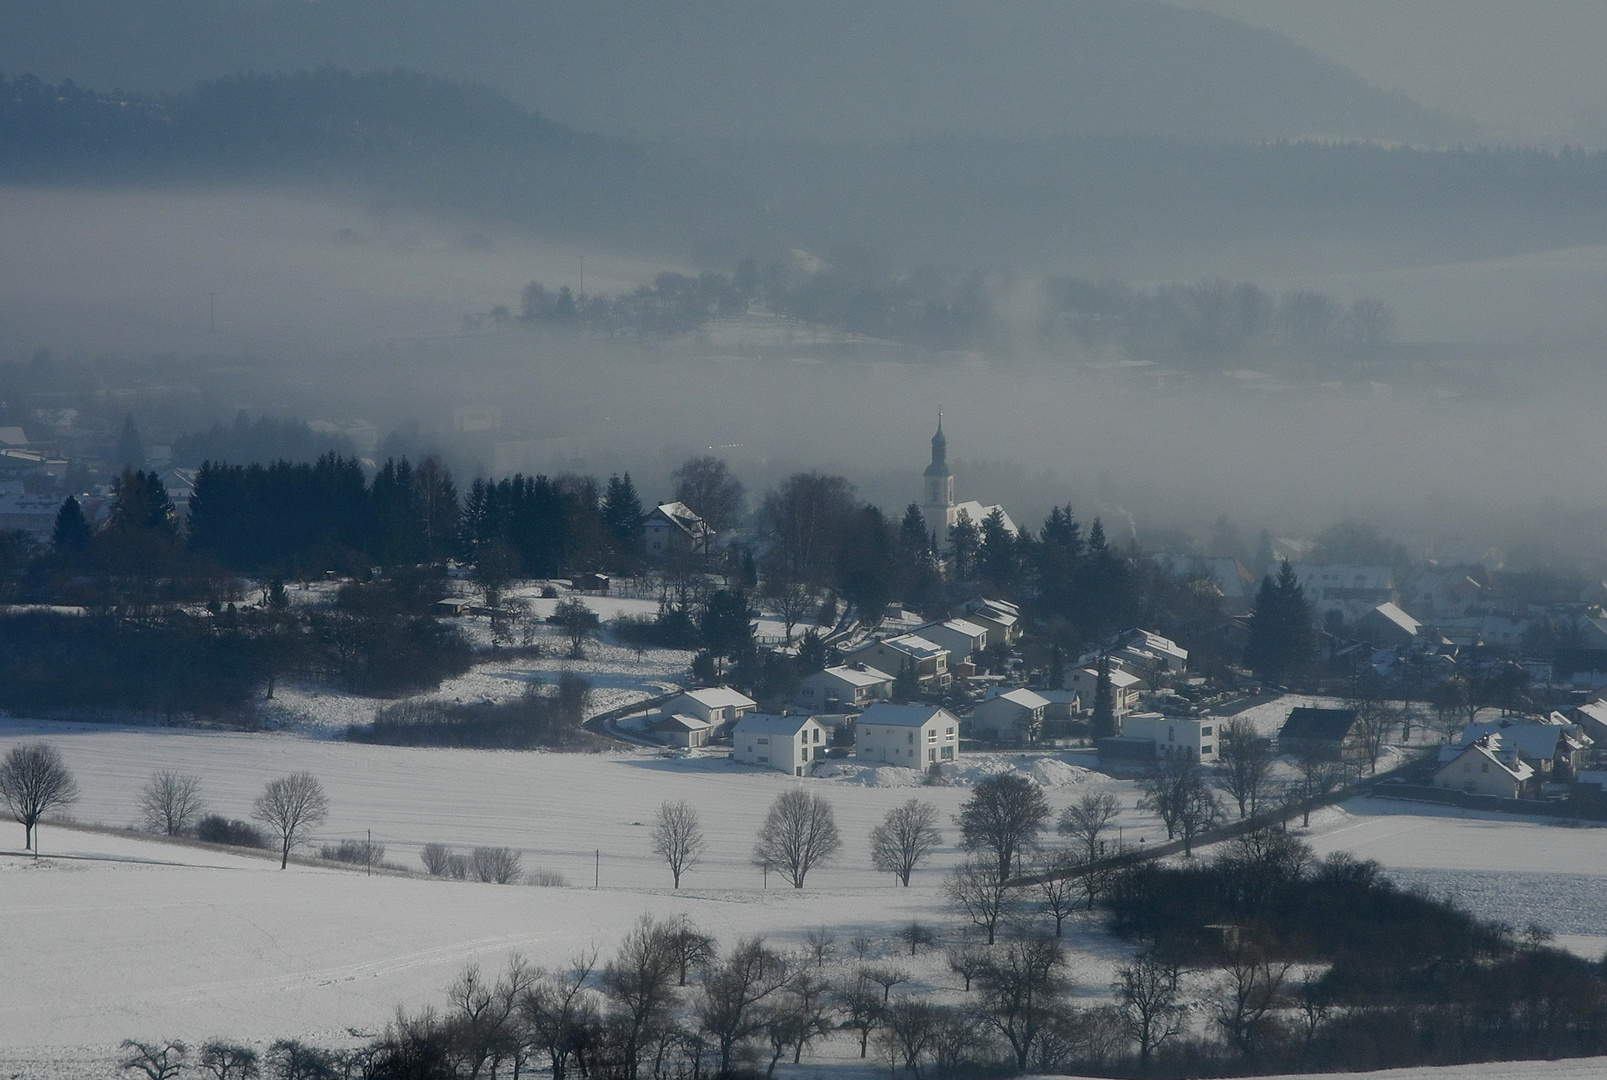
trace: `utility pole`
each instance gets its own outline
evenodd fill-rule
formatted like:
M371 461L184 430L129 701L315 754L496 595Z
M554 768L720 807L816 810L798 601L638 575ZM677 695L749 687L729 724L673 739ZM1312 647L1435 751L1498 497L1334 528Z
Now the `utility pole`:
M209 332L216 333L215 312L215 304L216 292L208 291L209 305Z
M584 275L584 257L582 254L579 258L579 296L585 296Z
M600 848L594 850L594 857L595 861L594 868L594 891L600 887Z
M367 869L367 876L372 877L372 853L373 849L372 840L372 832L371 828L367 830L367 844L365 850L365 862Z

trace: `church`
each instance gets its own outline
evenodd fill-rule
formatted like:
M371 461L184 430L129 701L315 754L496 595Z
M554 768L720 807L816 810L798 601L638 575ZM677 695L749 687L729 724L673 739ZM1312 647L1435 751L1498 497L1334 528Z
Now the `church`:
M983 505L977 501L955 502L953 477L946 462L946 444L940 412L937 430L931 441L931 462L924 472L924 491L920 508L928 529L934 533L940 548L948 546L948 530L954 526L962 512L979 528L984 520L997 510L1011 535L1017 534L1017 527L1001 505Z

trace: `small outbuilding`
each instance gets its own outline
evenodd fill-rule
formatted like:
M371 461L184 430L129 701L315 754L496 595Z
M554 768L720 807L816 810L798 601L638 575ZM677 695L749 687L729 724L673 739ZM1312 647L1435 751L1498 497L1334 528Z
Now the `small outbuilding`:
M696 716L681 713L666 715L651 725L651 730L660 741L672 746L691 749L706 745L713 730L712 725Z

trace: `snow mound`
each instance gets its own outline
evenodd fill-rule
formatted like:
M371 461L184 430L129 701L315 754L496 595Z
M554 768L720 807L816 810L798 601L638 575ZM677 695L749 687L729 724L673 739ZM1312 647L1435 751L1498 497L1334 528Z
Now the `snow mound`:
M917 770L894 766L873 766L859 765L846 762L826 762L813 773L816 778L831 779L864 787L885 788L894 788L922 786L926 782L925 774Z
M952 783L970 786L999 774L1014 774L1023 776L1046 788L1068 787L1087 781L1092 773L1087 767L1072 764L1060 757L1032 755L975 755L964 760L960 768L951 773L945 770L945 774Z

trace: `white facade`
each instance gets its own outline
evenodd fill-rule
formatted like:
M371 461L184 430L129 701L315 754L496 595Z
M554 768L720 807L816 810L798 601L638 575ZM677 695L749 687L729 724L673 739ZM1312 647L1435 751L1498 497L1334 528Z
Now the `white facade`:
M669 745L685 748L695 748L705 746L714 728L706 721L691 715L681 713L666 716L652 725L652 730L661 741Z
M1158 713L1139 713L1128 715L1121 723L1121 737L1129 739L1154 741L1157 758L1185 755L1195 760L1210 763L1216 759L1218 741L1217 730L1223 720L1213 717L1168 717Z
M1112 663L1109 671L1113 698L1115 715L1120 716L1131 711L1137 695L1143 688L1143 681L1136 676ZM1097 670L1092 667L1074 667L1066 672L1063 688L1077 692L1085 709L1092 709L1095 699L1098 680Z
M687 691L665 703L662 711L667 715L682 713L694 716L710 724L713 730L711 736L739 720L757 707L757 703L752 699L728 687L712 687Z
M804 677L800 682L796 697L797 703L803 708L812 712L858 711L876 700L886 699L890 695L894 681L893 676L874 667L861 664L827 668Z
M951 665L969 660L989 646L990 634L987 627L965 619L954 618L943 622L926 624L915 631L918 635L944 648L949 652Z
M925 689L940 689L948 686L951 680L948 663L948 652L938 645L914 633L884 639L874 639L847 653L847 659L851 662L863 663L897 677L906 664L913 664L919 684Z
M1499 734L1490 734L1468 745L1438 769L1434 775L1434 787L1505 798L1516 798L1523 792L1524 786L1534 775L1533 769L1519 758L1515 748L1503 747Z
M979 704L967 720L970 731L973 735L985 734L995 741L1022 744L1034 742L1041 730L1048 700L1035 692L1025 689L1014 689L988 698Z
M736 762L774 769L796 776L806 776L813 762L823 759L830 740L825 728L811 716L797 714L780 716L753 713L739 721L733 731L733 758Z
M923 475L922 499L920 508L928 530L934 535L937 547L942 550L948 546L948 530L956 524L963 511L977 529L995 510L1000 514L1005 528L1013 537L1019 531L1001 505L985 505L975 501L956 503L954 496L954 481L946 462L946 439L943 433L940 414L938 428L931 441L932 454L930 463Z
M933 764L956 761L959 755L959 719L946 709L911 705L874 704L864 712L854 726L856 759L862 763L884 763L923 770Z

